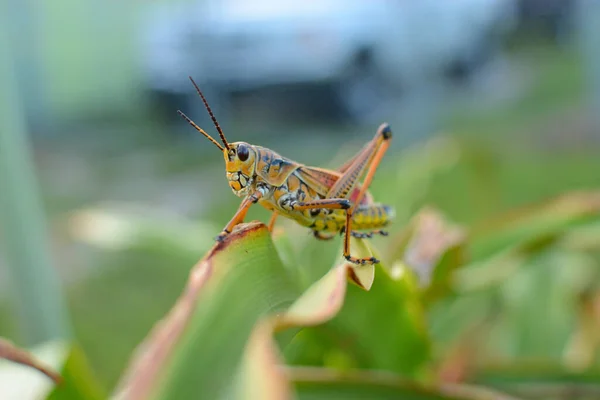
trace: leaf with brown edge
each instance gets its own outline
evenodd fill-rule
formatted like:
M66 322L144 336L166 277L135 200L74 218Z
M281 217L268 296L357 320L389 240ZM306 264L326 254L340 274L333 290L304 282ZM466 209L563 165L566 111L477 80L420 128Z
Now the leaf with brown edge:
M37 370L52 380L55 384L59 384L62 382L62 378L59 373L54 371L50 368L38 360L29 352L16 346L11 342L0 337L0 357L19 364L25 365Z
M106 395L95 379L84 355L80 348L75 344L70 344L58 341L47 342L34 348L30 352L15 348L9 343L2 341L2 351L6 354L7 347L10 354L8 358L27 366L6 362L0 359L0 399L22 399L73 400L71 399L94 400L106 399ZM40 374L38 370L42 371L46 376ZM36 371L28 367L34 367Z
M235 399L243 399L286 400L294 397L290 383L282 368L279 350L272 338L275 322L271 319L265 319L256 326L248 342L241 368L235 387Z
M286 310L298 296L298 289L279 257L265 225L257 222L239 225L222 243L217 243L207 255L193 267L186 288L172 309L162 321L158 323L136 352L116 392L116 397L122 399L159 399L188 398L191 393L203 393L204 398L217 398L227 393L242 361L243 350L252 334L252 330L263 317Z

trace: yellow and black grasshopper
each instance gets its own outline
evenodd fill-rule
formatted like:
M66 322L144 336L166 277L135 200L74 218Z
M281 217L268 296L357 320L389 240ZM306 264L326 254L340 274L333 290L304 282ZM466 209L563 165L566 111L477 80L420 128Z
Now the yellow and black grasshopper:
M194 81L190 77L218 132L223 145L220 144L179 110L179 114L222 151L225 159L227 180L234 193L243 200L236 213L217 238L220 242L232 231L233 227L243 222L249 209L256 202L273 212L268 226L271 231L278 215L283 215L312 230L315 237L322 240L332 239L338 232L344 234L343 256L350 262L357 264L371 264L380 262L374 258L357 258L350 255L350 236L369 239L374 234L388 235L381 228L387 225L394 216L394 208L375 202L367 190L382 158L389 146L392 135L389 124L382 124L371 141L366 144L356 155L336 171L303 165L283 157L269 149L243 142L228 143L206 99ZM357 182L367 172L362 185Z

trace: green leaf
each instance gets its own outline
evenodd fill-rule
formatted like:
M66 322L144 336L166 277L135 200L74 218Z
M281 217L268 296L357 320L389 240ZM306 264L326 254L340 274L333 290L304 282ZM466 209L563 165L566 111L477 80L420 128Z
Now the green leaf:
M193 393L203 393L203 397L213 399L222 395L229 389L242 359L243 351L254 327L262 317L286 310L298 296L298 290L279 258L268 231L263 224L255 222L239 226L223 243L217 244L191 271L187 287L170 313L156 327L139 349L117 391L120 396L148 396L155 399L187 398Z
M306 330L296 337L285 351L286 359L293 364L334 366L339 367L348 366L391 370L417 377L429 356L429 341L425 325L424 314L416 281L410 270L401 268L392 271L378 264L375 268L375 279L370 290L366 291L357 285L348 286L344 305L336 317L324 325Z
M106 395L103 388L99 386L96 380L85 355L81 348L77 345L72 345L70 350L63 364L61 371L65 384L57 385L48 398L48 400L99 400L106 399Z

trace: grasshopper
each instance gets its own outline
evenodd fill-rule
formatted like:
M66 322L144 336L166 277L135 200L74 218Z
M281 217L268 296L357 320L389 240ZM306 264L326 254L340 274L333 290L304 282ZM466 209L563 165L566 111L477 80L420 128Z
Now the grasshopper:
M235 226L243 222L250 207L258 203L273 213L268 225L271 232L279 215L292 219L301 225L310 228L317 239L328 240L339 234L344 234L343 257L353 264L374 264L379 262L375 257L357 258L350 255L350 237L369 238L375 234L388 235L380 229L389 224L395 215L394 209L387 205L375 203L367 190L382 158L390 144L392 133L388 123L380 125L374 137L353 157L337 170L306 166L286 158L267 148L243 142L228 142L206 99L192 78L189 77L218 131L222 145L179 110L177 111L185 120L223 152L228 183L234 194L243 199L237 211L215 240L222 241ZM357 181L365 175L362 185Z

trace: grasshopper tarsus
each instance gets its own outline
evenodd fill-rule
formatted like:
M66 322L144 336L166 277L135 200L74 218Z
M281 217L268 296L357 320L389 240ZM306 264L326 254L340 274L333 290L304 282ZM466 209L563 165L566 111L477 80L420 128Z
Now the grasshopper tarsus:
M360 232L352 231L351 234L354 238L363 239L369 239L373 237L373 236L377 234L383 236L388 236L388 232L381 230L374 230L376 231L366 232Z
M224 241L227 236L228 236L230 232L222 232L222 233L215 237L214 240L220 243Z
M350 255L345 255L344 258L349 262L358 265L369 265L376 264L380 263L380 261L374 257L364 258L357 258Z

